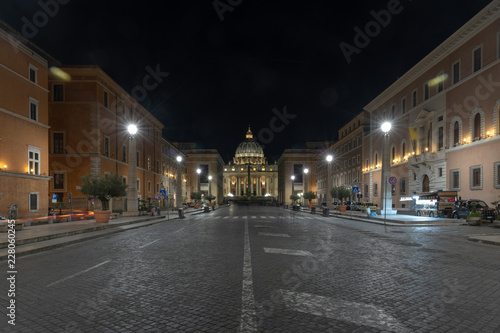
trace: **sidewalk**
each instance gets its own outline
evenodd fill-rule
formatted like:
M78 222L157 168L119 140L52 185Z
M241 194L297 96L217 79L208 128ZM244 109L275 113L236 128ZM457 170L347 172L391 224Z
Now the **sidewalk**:
M15 252L16 258L25 255L52 249L66 245L104 236L132 229L151 225L174 219L178 219L178 211L166 210L161 212L160 216L119 217L116 219L112 219L107 223L96 223L95 219L58 223L28 226L15 233ZM8 247L7 233L0 233L0 235L6 235L0 237L0 260L6 260L8 255ZM185 215L191 215L203 213L201 209L191 209L184 209Z
M330 210L329 216L338 218L349 219L362 222L378 224L390 226L409 227L426 227L447 226L468 225L465 219L438 218L430 217L406 215L388 215L385 217L382 215L378 215L374 217L368 217L366 213L355 211L341 212ZM498 235L469 236L468 240L487 244L500 245L500 230ZM311 209L302 209L301 212L308 213L310 214ZM322 209L317 209L316 214L322 215Z

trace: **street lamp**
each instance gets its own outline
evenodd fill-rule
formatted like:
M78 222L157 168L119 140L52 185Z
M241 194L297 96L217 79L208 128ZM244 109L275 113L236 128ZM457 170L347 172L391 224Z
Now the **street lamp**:
M210 175L208 176L209 184L209 190L208 194L210 197L211 193L211 186L212 176Z
M329 209L333 209L333 199L331 194L330 191L332 184L332 172L331 165L332 167L333 156L329 154L329 155L326 156L326 161L328 162L327 173L327 181L326 196L327 206Z
M137 153L136 136L138 129L135 124L129 124L127 128L129 135L129 153L128 170L128 174L127 201L127 211L122 214L125 216L138 216L138 200L137 177Z
M303 171L304 175L303 176L303 192L301 193L305 194L307 191L308 184L307 183L307 174L309 173L309 169L307 168L306 167ZM304 206L304 201L302 202L303 204Z
M196 171L198 175L197 190L198 193L202 192L201 191L200 184L200 179L201 169L199 168L198 167Z
M178 155L180 156L175 157L178 163L177 168L177 172L176 191L176 207L179 208L181 207L182 203L182 172L181 168L182 156Z
M385 122L381 125L381 129L384 134L383 136L382 151L382 173L381 177L382 187L382 210L384 214L384 220L386 215L393 215L397 213L397 211L392 209L392 194L391 187L388 182L390 177L391 171L390 158L389 135L391 128L391 122Z
M294 185L295 175L293 175L291 176L292 186L292 196L294 193Z

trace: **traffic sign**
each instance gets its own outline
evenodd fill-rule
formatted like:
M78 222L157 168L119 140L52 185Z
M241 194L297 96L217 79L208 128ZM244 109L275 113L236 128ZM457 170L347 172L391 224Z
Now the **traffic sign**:
M390 184L395 184L397 182L397 178L395 177L390 177L388 181Z
M52 203L57 203L57 194L52 194Z
M352 193L355 194L359 193L359 187L355 186L353 186L352 189Z

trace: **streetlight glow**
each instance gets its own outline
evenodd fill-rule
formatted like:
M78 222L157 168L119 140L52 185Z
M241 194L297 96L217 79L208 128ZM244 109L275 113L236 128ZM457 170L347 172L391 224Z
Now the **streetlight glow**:
M201 174L201 170L199 167L196 171L198 175Z
M212 179L212 176L210 175L209 174L208 178L211 182Z
M291 180L295 180L295 176L293 174L291 177Z
M390 122L384 122L381 126L381 130L386 134L391 130L391 126L392 126Z
M176 160L178 160L176 161L180 163L182 160L182 158L179 154L179 156L177 156Z
M306 168L302 171L306 174L308 174L309 170L310 169Z
M128 131L130 135L134 135L136 134L138 130L136 125L134 124L129 124L127 128L127 132Z
M327 155L326 158L327 162L331 162L333 160L333 156L331 155Z

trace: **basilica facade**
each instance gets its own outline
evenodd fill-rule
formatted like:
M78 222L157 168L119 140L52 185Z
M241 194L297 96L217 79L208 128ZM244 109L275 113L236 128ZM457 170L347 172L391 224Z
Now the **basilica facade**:
M233 161L224 166L223 179L223 192L225 198L244 196L254 196L271 197L276 198L278 195L278 168L276 164L268 164L261 146L255 139L249 127L244 141L238 145Z

